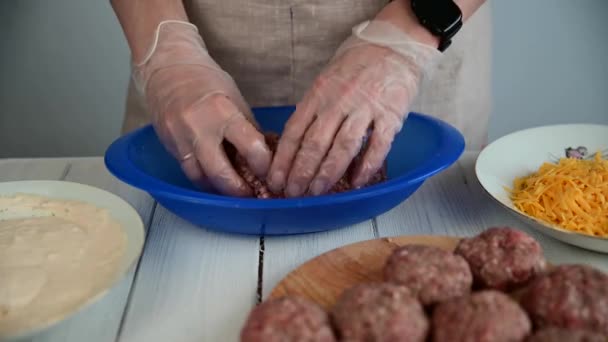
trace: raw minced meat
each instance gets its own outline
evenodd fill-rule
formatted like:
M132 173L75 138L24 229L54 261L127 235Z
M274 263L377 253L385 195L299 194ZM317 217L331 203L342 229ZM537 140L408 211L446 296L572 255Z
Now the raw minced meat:
M598 333L586 330L561 328L555 327L548 327L537 331L525 341L528 342L608 342L608 336Z
M286 341L299 342L335 342L336 339L331 327L329 316L324 310L315 304L309 301L299 297L280 297L282 298L268 300L255 307L251 312L241 332L241 342L282 342Z
M236 171L250 187L254 191L255 197L262 199L279 198L285 198L284 194L275 194L269 190L266 181L257 177L249 167L245 158L238 153L234 153L232 159L232 163ZM340 178L336 184L328 191L328 194L345 192L352 189L350 179L354 170L354 167L361 156L357 156L352 164L347 170L344 176ZM366 186L370 186L387 180L386 169L385 165L372 176ZM279 137L276 133L265 133L266 142L270 150L274 153L278 145Z
M437 247L422 245L408 245L396 248L387 261L384 268L384 281L392 282L407 287L413 294L417 296L424 305L430 305L470 293L473 280L469 266L463 257Z
M522 341L531 332L531 322L523 309L512 299L504 293L494 290L483 290L472 294L443 302L435 308L432 319L433 331L432 336L434 342L505 342Z
M572 329L586 329L608 335L608 275L587 265L569 264L563 264L555 267L544 275L539 277L526 288L521 298L522 305L528 312L537 327L554 326Z
M491 227L475 237L462 239L456 247L455 253L464 257L470 265L476 287L501 290L511 290L527 283L546 269L546 262L542 248L538 242L531 236L522 231L507 227Z
M422 342L426 340L429 324L421 303L404 287L388 283L378 283L357 285L344 291L332 311L332 317L340 340L352 342L367 341L384 342Z

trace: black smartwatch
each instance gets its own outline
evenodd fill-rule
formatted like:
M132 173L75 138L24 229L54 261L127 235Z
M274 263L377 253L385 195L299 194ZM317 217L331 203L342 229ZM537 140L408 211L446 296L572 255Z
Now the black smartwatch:
M438 47L439 51L443 52L450 46L452 37L462 28L462 12L456 3L452 0L411 0L411 6L414 13L420 23L435 36L439 37L440 41Z

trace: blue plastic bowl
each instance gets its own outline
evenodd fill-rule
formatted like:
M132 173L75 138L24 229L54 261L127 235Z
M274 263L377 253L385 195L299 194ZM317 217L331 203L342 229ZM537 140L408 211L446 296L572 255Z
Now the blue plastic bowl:
M269 199L237 198L199 191L186 179L177 161L164 149L150 125L117 139L106 151L105 162L109 171L122 181L147 192L169 211L194 224L209 229L225 232L258 235L284 235L317 232L348 226L373 218L399 205L420 187L425 180L453 164L464 150L464 138L456 129L440 120L419 113L411 113L397 137L387 158L388 181L370 187L338 194L292 199ZM294 107L254 108L254 113L262 128L280 133Z

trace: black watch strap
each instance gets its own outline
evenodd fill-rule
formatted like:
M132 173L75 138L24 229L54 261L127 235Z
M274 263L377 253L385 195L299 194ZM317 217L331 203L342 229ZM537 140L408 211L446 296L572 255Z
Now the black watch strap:
M411 6L414 13L420 23L434 35L440 39L438 49L442 52L446 50L451 44L452 39L462 26L462 13L460 9L453 0L411 0Z

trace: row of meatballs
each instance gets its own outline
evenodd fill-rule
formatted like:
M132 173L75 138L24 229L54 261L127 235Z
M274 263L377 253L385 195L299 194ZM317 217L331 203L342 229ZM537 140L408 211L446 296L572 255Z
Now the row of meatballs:
M608 341L608 275L586 265L570 264L548 267L540 244L529 235L519 230L507 227L493 227L474 237L462 239L453 252L426 245L408 245L395 249L384 265L384 283L357 284L343 292L329 313L314 303L299 297L284 297L265 301L252 310L241 332L241 342L285 342L381 341L488 342L516 341L537 342L593 342Z

